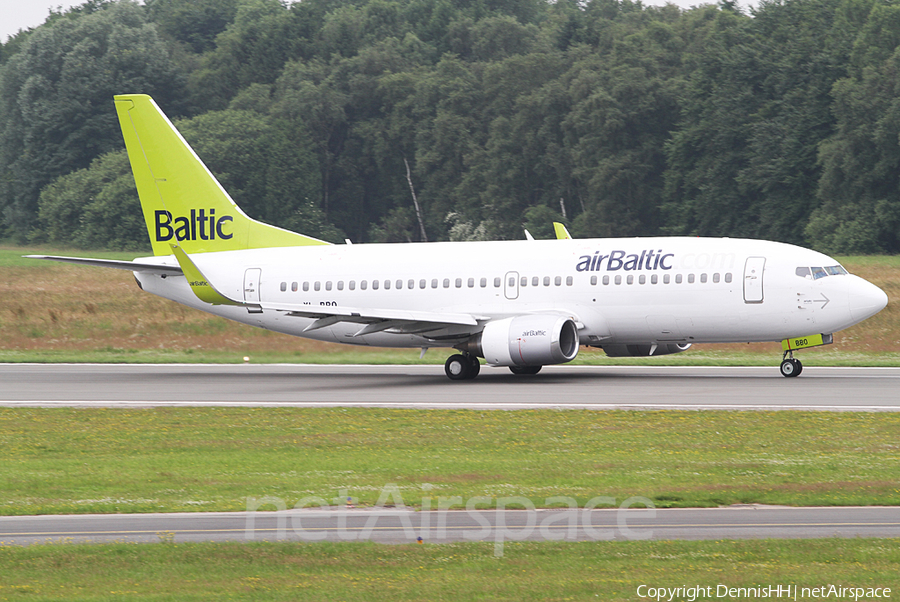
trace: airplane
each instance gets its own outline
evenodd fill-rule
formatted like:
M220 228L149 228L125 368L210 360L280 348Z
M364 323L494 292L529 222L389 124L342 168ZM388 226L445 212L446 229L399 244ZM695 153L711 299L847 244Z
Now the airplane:
M148 95L116 95L114 99L154 255L129 261L50 256L31 257L132 271L142 290L230 320L300 337L365 346L456 350L445 362L445 373L451 380L473 380L480 372L482 357L489 366L507 367L518 376L536 374L542 366L572 362L582 346L601 348L608 356L655 356L683 352L695 343L782 342L781 375L794 378L803 370L793 351L831 343L834 333L875 315L887 305L887 295L875 285L849 273L835 260L819 252L784 243L748 239L673 237L572 239L564 227L555 228L559 239L541 240L337 245L256 221L243 213L154 101Z

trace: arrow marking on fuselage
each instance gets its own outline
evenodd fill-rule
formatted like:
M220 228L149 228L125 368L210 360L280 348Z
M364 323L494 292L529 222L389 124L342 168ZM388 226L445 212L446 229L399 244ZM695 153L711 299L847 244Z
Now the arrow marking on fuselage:
M824 308L830 301L830 300L824 293L820 293L823 298L823 299L814 300L811 302L816 303L824 302L820 309L824 309Z

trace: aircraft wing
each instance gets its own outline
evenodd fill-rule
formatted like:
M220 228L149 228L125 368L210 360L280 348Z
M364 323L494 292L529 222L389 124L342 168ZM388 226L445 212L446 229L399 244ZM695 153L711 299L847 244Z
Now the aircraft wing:
M305 328L303 332L309 332L341 322L357 323L363 326L354 336L360 336L386 330L411 334L420 334L447 329L451 329L459 333L473 333L480 330L480 324L490 318L464 313L445 313L390 309L356 308L341 306L322 306L287 304L272 304L263 302L259 307L264 310L272 310L284 312L289 316L312 318L316 320Z
M447 330L440 335L450 338L456 338L480 330L478 317L468 314L427 312L407 310L357 308L342 306L318 306L298 304L258 303L249 303L231 298L221 292L202 272L180 246L172 244L171 248L195 295L203 301L218 305L242 306L254 311L270 310L284 312L290 316L310 318L315 320L303 332L309 332L341 322L359 323L363 326L354 336L359 336L387 330L412 334L421 334ZM484 322L489 318L479 318Z
M181 267L177 266L159 264L100 259L59 256L33 255L28 255L24 258L50 260L99 267L118 269L136 272L164 275L180 275L183 273Z

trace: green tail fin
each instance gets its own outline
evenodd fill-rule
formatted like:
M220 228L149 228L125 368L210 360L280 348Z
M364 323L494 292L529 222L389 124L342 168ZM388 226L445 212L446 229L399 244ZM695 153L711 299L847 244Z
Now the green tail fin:
M116 95L115 105L125 141L153 250L155 255L171 255L171 244L177 242L185 252L192 253L292 246L322 245L326 242L255 221L242 212L152 99L146 95Z

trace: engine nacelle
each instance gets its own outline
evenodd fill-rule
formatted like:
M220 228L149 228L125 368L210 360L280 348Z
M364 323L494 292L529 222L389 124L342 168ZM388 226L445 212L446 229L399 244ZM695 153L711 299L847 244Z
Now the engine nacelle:
M685 351L691 347L691 343L671 343L649 344L613 344L599 345L608 357L641 357L666 355Z
M579 339L574 321L563 316L546 314L518 316L489 322L481 333L470 340L466 346L467 350L486 359L488 364L498 366L538 366L564 363L573 360L577 355L579 348Z

